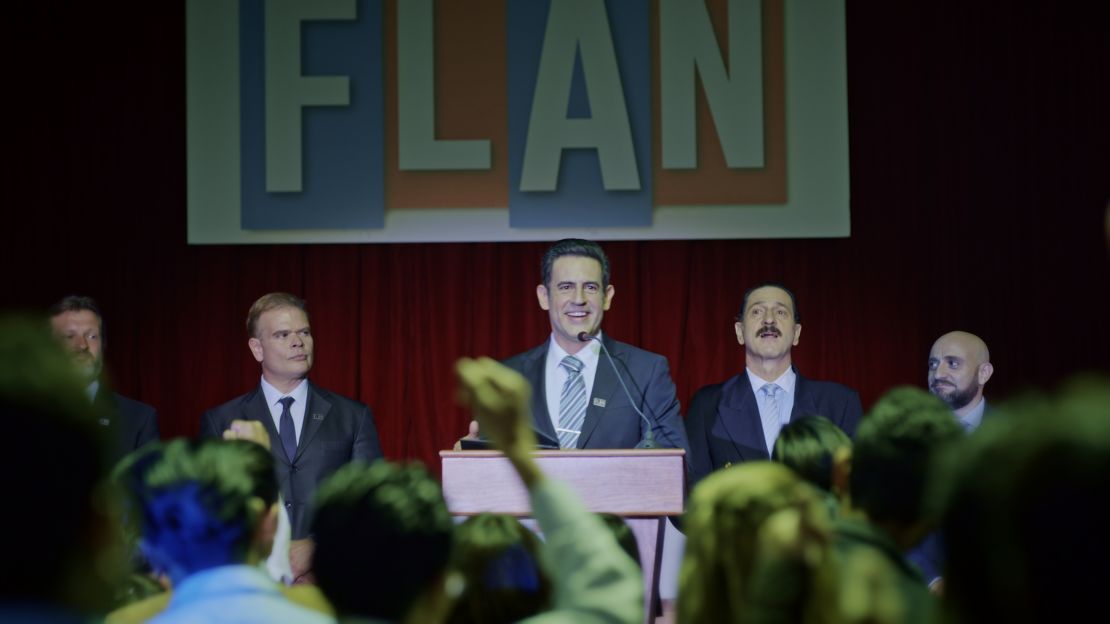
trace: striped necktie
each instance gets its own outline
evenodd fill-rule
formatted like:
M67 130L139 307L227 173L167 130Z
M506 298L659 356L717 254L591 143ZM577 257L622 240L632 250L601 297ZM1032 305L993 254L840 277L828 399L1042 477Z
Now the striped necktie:
M584 365L580 360L571 355L567 355L559 364L567 371L567 377L563 387L560 399L559 427L557 432L561 448L575 448L584 421L587 401L585 383L581 373Z

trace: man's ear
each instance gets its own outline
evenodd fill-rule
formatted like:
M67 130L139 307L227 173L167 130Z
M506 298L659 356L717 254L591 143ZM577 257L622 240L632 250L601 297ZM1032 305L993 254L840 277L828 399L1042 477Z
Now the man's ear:
M993 365L987 361L979 366L977 377L978 377L978 384L982 386L986 384L993 374Z
M794 338L793 336L792 346L797 346L799 343L800 335L802 331L802 324L796 324L794 328Z
M743 326L741 322L737 321L734 325L735 332L737 340L740 345L744 345L743 330Z
M541 284L536 286L536 293L539 305L544 310L549 310L550 308L549 297L547 288Z
M615 290L614 286L610 283L605 289L603 304L603 310L608 311L612 302L612 300L615 295Z
M252 337L248 341L248 346L257 362L261 363L263 360L263 348L260 340Z

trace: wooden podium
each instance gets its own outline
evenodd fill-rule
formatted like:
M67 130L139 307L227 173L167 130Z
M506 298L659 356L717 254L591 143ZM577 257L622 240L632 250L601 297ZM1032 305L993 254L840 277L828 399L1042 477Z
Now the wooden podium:
M653 604L657 589L666 517L680 515L684 509L685 487L684 451L680 449L652 450L579 450L537 451L534 456L544 473L565 483L581 498L588 509L598 513L610 513L623 517L636 537L644 573L646 622L654 621ZM441 451L443 491L450 513L465 516L488 512L525 517L532 516L528 494L512 466L498 451Z

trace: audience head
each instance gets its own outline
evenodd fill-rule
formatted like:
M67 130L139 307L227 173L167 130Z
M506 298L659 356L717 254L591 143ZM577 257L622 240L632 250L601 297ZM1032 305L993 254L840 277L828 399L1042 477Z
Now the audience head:
M40 319L1 317L0 322L0 415L10 444L5 452L8 465L29 469L34 474L9 476L6 494L15 505L3 516L2 530L12 550L0 588L0 604L16 601L89 613L100 612L110 606L111 588L126 572L125 555L118 541L116 508L104 484L108 469L102 428L97 423L99 415L84 393L85 380L74 368L71 360L45 329Z
M269 554L277 521L277 484L270 453L257 444L244 441L209 440L201 442L178 439L147 451L141 450L129 457L121 471L132 473L121 480L136 485L133 495L140 515L142 549L154 570L167 574L175 584L196 573L219 566L255 563Z
M403 466L384 461L368 464L354 463L343 467L321 484L317 491L312 533L315 539L314 571L320 587L341 616L399 621L412 620L417 609L424 608L433 612L423 614L423 621L442 621L447 605L448 565L451 557L453 524L438 484L418 465Z
M861 421L854 440L850 481L850 494L852 507L865 513L871 523L882 526L905 548L909 548L926 534L930 524L932 507L926 504L928 482L933 465L940 454L962 438L962 431L945 404L925 391L907 385L888 391Z
M567 353L576 353L587 344L578 340L578 335L583 332L595 336L599 330L604 313L610 307L615 291L609 281L610 277L608 260L600 246L593 242L579 239L565 239L557 242L545 253L541 266L541 284L535 289L540 308L547 311L555 340Z
M975 407L982 398L983 388L994 372L986 344L978 336L962 331L952 331L937 339L931 348L929 356L927 381L929 390L947 404L950 409L962 415Z
M90 383L98 378L103 366L103 350L105 342L103 318L99 307L91 297L71 295L65 297L49 308L48 312L53 333L64 346L77 366L85 383Z
M945 601L955 622L1003 621L1014 622L1081 621L1102 610L1106 575L1100 572L1110 560L1110 534L1107 530L1106 495L1110 490L1110 378L1078 380L1057 397L1031 396L1001 407L996 418L989 419L942 474L947 491L941 525L945 538L948 569L945 580Z
M551 607L552 587L539 562L540 540L512 516L485 513L470 517L456 529L452 568L461 573L465 582L465 589L456 602L447 621L452 624L510 624L539 613Z
M753 571L756 564L757 536L762 524L776 512L815 498L813 491L785 466L769 462L746 462L737 466L715 472L699 483L692 493L685 521L687 540L685 553L680 572L677 618L678 622L741 621L746 620Z
M291 294L277 292L264 295L254 302L249 311L246 323L248 336L248 345L254 358L261 364L263 378L283 392L290 390L305 377L312 368L314 355L314 344L306 304L303 300Z
M835 470L838 462L846 462L850 456L852 444L851 439L831 421L822 416L813 415L795 419L783 427L774 445L773 460L783 464L795 471L801 478L827 492L834 492L834 482Z

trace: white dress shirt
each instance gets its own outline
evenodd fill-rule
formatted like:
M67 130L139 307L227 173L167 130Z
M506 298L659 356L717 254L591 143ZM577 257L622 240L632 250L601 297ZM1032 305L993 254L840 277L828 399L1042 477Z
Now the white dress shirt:
M773 448L782 427L790 421L794 400L794 395L797 377L792 367L788 367L782 375L772 382L768 382L764 380L748 368L747 374L758 408L769 457L773 454ZM776 396L780 414L777 422L771 414L767 413L761 390L767 383L773 383L780 387L782 391Z
M298 442L303 428L304 417L307 405L308 385L307 380L302 380L294 390L287 394L283 394L270 384L263 378L260 383L276 429L280 432L280 419L283 409L280 399L286 396L292 397L294 401L290 407L290 411L294 424L295 431Z
M545 393L549 416L554 428L559 429L560 401L562 390L569 373L559 364L568 354L555 340L552 334L545 364ZM583 349L573 355L584 364L581 373L584 382L587 401L592 395L592 390L599 360L600 346L596 341L590 341ZM598 338L602 337L599 331Z

